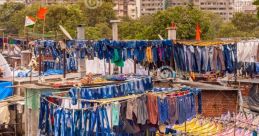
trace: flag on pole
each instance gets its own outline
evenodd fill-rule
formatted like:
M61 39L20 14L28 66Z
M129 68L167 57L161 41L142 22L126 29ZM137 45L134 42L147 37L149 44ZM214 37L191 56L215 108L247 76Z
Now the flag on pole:
M47 12L47 8L45 7L41 7L38 11L37 15L38 19L44 20L45 18L45 16Z
M199 41L201 40L201 29L199 24L197 24L196 27L196 40Z
M25 21L25 27L30 27L34 25L36 21L36 19L32 17L28 16L26 16Z

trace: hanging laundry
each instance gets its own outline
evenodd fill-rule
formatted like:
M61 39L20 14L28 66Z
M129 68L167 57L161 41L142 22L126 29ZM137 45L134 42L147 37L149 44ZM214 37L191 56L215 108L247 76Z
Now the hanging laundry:
M158 107L157 96L154 95L150 93L148 94L147 95L147 106L149 113L148 111L149 115L148 113L149 117L149 121L152 123L150 124L157 124L158 120Z
M113 103L112 106L112 125L114 126L118 126L119 125L119 121L120 107L120 103Z
M152 51L151 47L147 47L146 50L146 59L148 63L154 62L153 61L153 59L152 56L153 58Z
M115 64L117 66L123 67L124 65L124 61L122 59L119 55L119 53L117 49L114 49L114 52L113 57L111 62Z

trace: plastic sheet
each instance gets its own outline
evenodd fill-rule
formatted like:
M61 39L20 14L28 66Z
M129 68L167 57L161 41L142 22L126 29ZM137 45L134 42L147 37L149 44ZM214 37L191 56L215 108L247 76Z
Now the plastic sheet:
M8 97L13 95L13 88L7 86L12 86L12 82L0 82L0 100L2 100Z

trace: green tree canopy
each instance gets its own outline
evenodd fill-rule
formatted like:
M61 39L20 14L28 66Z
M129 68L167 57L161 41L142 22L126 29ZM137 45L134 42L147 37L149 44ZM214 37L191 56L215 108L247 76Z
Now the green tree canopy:
M256 15L252 14L240 13L236 13L232 19L231 22L222 24L222 25L219 30L219 37L259 37L259 31L258 33L259 27L259 21L256 17Z
M220 27L222 20L219 16L211 13L206 13L202 11L191 6L186 6L188 7L180 7L168 8L167 10L161 11L153 15L141 17L139 20L126 22L120 27L121 31L125 31L126 32L122 32L123 39L158 39L158 34L165 38L167 34L166 35L167 30L166 30L170 25L172 21L176 24L177 28L177 38L180 39L194 39L195 35L195 28L196 24L200 24L202 32L202 38L205 39L210 39L214 38L217 34L216 33L216 29Z
M113 10L113 6L111 2L104 2L101 6L96 9L90 9L85 6L83 2L80 2L76 4L69 4L65 5L63 4L59 4L47 5L48 11L46 16L45 25L45 33L50 33L54 34L58 33L60 34L62 33L59 28L59 25L62 25L74 38L76 35L76 27L80 24L84 24L87 30L95 30L90 38L99 39L103 37L110 38L111 36L111 26L109 23L110 20L116 18ZM17 34L24 35L24 28L25 16L31 16L36 18L37 11L41 7L40 3L35 3L26 7L24 4L18 3L6 3L0 7L0 27L5 28L7 33ZM35 27L30 29L29 31L33 31L40 34L43 32L43 20L37 20ZM89 32L85 35L89 37ZM95 32L97 35L93 36Z
M14 35L17 31L17 27L14 27L14 22L15 24L14 20L13 16L14 16L20 11L24 9L25 9L25 5L21 3L17 3L9 2L11 3L6 3L0 6L0 25L1 27L6 29L6 31L10 33L14 33Z
M233 18L232 21L232 23L236 26L238 30L246 32L250 32L254 30L255 28L259 26L259 21L256 16L257 15L252 14L236 13Z

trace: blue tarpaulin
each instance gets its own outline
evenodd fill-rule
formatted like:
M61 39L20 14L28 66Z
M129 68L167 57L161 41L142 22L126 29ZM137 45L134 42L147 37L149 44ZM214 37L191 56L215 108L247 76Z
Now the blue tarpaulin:
M0 82L0 100L2 100L8 97L13 95L13 88L7 86L12 86L12 82Z

